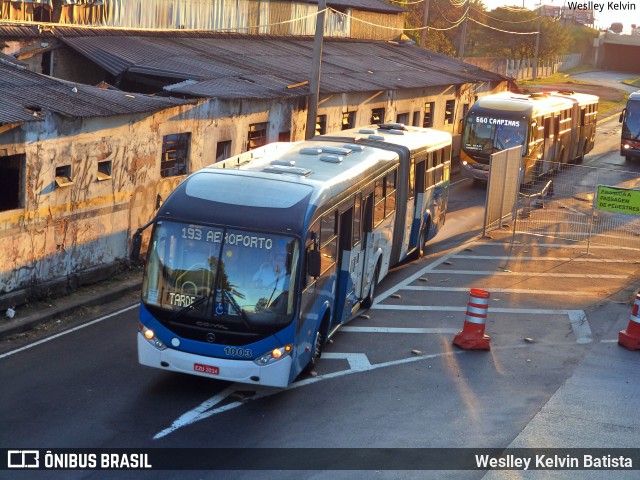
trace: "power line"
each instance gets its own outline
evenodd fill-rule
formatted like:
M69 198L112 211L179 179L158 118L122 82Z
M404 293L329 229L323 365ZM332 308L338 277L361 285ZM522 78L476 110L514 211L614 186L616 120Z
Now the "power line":
M533 32L517 32L504 30L484 24L472 18L469 18L469 20L477 24L490 29L504 33L514 34L519 35L536 35L540 32L535 31Z

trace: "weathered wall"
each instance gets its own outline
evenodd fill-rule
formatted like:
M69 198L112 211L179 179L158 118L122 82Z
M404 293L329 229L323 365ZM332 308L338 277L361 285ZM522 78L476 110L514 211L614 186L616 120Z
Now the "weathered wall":
M397 122L399 114L408 114L409 124L422 127L426 103L434 103L433 118L433 127L450 133L454 136L453 145L453 155L457 157L459 151L458 124L464 114L465 103L469 108L477 97L506 90L507 82L494 83L486 82L481 84L468 84L457 86L438 87L343 94L337 94L321 97L317 115L327 115L327 133L342 130L342 112L356 112L356 126L370 125L372 109L385 108L385 114L384 123ZM445 109L447 100L455 100L455 111L453 121L445 125ZM417 115L418 122L414 124L414 119Z
M253 123L270 122L269 141L276 141L279 129L303 123L297 111L299 100L290 101L232 102L226 104L204 102L197 106L173 108L148 116L120 117L72 120L49 114L44 121L0 130L0 150L3 156L22 154L25 160L25 189L24 208L0 212L0 250L3 254L0 264L0 293L22 288L127 257L131 234L153 217L158 202L166 198L185 176L163 178L159 175L163 136L170 134L191 132L192 141L190 151L190 171L195 171L215 161L215 147L218 140L232 140L232 155L246 150L248 126ZM58 187L55 181L56 167L71 165L73 185ZM98 161L112 161L111 179L98 180Z
M290 132L291 141L304 140L306 126L306 98L271 100L203 100L197 105L177 107L146 116L125 116L76 120L49 115L43 121L0 129L0 156L25 155L25 208L0 212L0 251L4 252L0 266L0 308L6 307L1 294L62 278L128 257L132 232L152 219L157 207L185 176L161 178L160 169L163 136L191 132L189 172L193 172L215 161L217 142L231 141L231 156L248 150L248 132L250 124L268 122L267 142L276 142L281 132ZM327 115L327 133L342 130L342 112L356 111L356 126L369 125L373 108L385 108L385 122L396 122L398 114L408 113L411 124L416 112L421 126L426 102L434 102L434 126L457 135L457 123L462 116L465 103L472 104L475 97L505 89L505 83L495 85L484 84L480 87L471 85L331 95L321 98L318 115ZM56 166L72 165L73 185L58 187L55 181ZM456 100L456 113L452 123L444 125L445 100ZM98 180L98 161L112 161L111 179Z

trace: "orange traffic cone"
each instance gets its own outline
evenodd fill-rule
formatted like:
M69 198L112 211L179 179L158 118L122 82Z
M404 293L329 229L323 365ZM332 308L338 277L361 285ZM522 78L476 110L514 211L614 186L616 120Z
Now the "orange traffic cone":
M636 298L632 309L628 325L626 329L619 332L619 336L618 343L626 348L630 350L640 350L640 291L636 294Z
M490 350L490 336L484 334L490 293L483 290L474 288L470 290L470 296L466 313L466 317L462 331L458 332L454 338L453 344L465 350Z

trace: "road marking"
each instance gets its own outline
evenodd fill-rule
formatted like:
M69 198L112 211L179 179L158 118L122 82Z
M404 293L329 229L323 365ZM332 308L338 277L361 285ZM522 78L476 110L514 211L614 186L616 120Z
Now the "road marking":
M489 313L496 313L524 314L537 315L567 315L578 344L586 344L592 342L592 333L585 312L581 310L549 309L506 308L489 307ZM466 312L466 307L438 306L394 305L379 304L375 304L370 309L379 310L421 311Z
M171 426L155 435L153 438L156 439L163 437L182 427L198 421L198 417L205 413L210 409L223 401L238 390L237 385L233 384L218 394L202 403L197 407L187 412L174 421ZM223 411L224 411L224 406L217 409Z
M466 306L441 306L419 305L400 305L376 304L370 308L376 310L391 310L414 311L432 311L455 312L466 312ZM568 315L574 310L562 309L548 309L526 308L502 308L490 306L488 312L501 313L528 314L555 315Z
M326 353L321 354L323 359L348 359L356 363L362 368L356 369L343 370L313 377L306 378L296 382L285 388L264 388L252 396L217 407L216 406L235 393L249 390L254 391L259 387L248 385L233 384L222 392L207 400L195 408L183 414L167 428L155 435L152 439L156 440L164 437L180 428L184 427L239 407L249 402L313 384L322 381L354 374L400 365L428 360L436 358L477 352L461 350L452 350L447 352L425 355L421 355L375 364L370 364L367 358L368 367L360 360L354 360L362 356L366 357L366 354L337 353L330 354ZM525 348L532 348L531 344L517 345L493 348L494 351Z
M610 263L634 263L628 259L596 259L581 257L532 257L508 256L494 256L472 255L456 255L451 258L463 259L490 260L526 261L547 261L570 262Z
M555 243L543 244L530 244L513 242L513 247L534 248L544 247L547 248L553 248L584 249L586 254L586 245L582 244L559 244ZM590 250L598 249L629 250L638 251L639 249L634 247L597 245L589 245ZM505 243L497 242L480 242L482 243L475 242L478 244L484 246L498 246L505 247Z
M568 314L574 334L576 337L578 344L587 344L592 342L592 334L585 312L581 310L569 310Z
M460 329L448 328L416 328L406 327L408 328L400 327L367 327L345 326L340 328L339 332L368 333L399 333L422 334L444 334L457 333Z
M492 288L491 288L488 289L492 293L506 293L529 294L552 295L572 295L570 296L578 295L593 296L593 292L579 291L570 291L566 290L562 291L537 290L529 289ZM466 287L447 287L425 286L407 286L402 289L404 290L419 291L435 291L458 292L469 292L470 288Z
M579 278L602 279L623 279L628 278L628 275L599 274L567 273L534 272L515 272L493 271L460 270L459 270L431 270L431 274L443 274L462 275L499 276L527 276L532 278L532 279L541 277L556 278Z
M367 355L363 353L340 353L324 352L321 357L323 359L346 359L348 362L351 370L358 371L363 371L371 369L372 366L368 359Z
M28 345L26 345L18 349L4 353L5 354L0 355L0 360L4 358L42 344L63 336L93 325L115 316L133 309L139 307L138 303L133 305L129 306L105 316L99 318L85 324L83 324L56 334Z
M434 272L436 267L440 265L459 252L466 248L465 244L434 261L414 274L410 276L401 282L398 283L389 289L377 295L374 299L373 305L377 304L396 292L402 289L421 277L427 272Z

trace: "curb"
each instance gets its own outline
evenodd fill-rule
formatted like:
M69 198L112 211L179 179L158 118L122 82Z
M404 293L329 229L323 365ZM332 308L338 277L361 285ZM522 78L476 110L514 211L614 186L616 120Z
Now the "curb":
M619 117L619 116L622 111L622 107L620 110L616 110L615 112L611 114L606 117L599 119L596 121L596 125L598 125L605 122L617 117Z
M71 296L61 299L58 305L18 318L19 314L12 319L5 321L0 320L0 340L12 335L25 332L32 329L37 326L69 313L81 307L91 307L104 304L121 298L123 294L140 291L142 282L139 278L127 280L112 288L104 288L97 294L90 298L85 295Z

